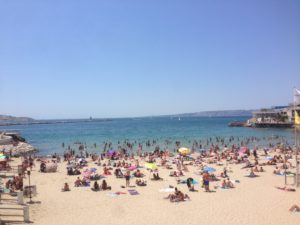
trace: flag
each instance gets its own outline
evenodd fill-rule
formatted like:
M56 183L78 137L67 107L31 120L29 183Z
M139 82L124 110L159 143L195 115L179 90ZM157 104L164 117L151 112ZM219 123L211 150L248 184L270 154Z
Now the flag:
M298 113L295 109L295 123L296 125L300 125L300 118Z
M294 98L294 102L296 105L300 104L300 91L299 90L295 88Z

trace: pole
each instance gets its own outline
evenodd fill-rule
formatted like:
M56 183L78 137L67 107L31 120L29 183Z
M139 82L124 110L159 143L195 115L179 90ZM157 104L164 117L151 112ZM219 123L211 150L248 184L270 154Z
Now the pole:
M27 173L29 180L29 195L30 201L27 203L31 204L35 203L32 201L32 197L31 184L30 179L31 171L29 170L28 169Z
M300 186L299 185L299 171L298 160L297 155L298 155L297 138L296 121L296 108L295 91L295 87L294 90L294 136L295 152L296 173L295 182L296 187Z

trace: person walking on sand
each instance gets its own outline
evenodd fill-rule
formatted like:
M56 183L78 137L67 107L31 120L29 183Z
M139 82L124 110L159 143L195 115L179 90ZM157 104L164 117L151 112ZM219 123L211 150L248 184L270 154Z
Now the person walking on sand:
M208 172L204 172L202 179L203 177L203 184L206 192L207 192L211 191L209 189L209 176Z

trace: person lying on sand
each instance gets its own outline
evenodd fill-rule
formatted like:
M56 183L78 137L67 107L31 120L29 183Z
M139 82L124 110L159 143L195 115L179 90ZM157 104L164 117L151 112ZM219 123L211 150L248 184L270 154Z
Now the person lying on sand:
M179 171L171 171L169 176L174 177L184 176L183 172L181 170Z
M295 192L297 190L293 188L281 187L276 187L277 189L287 191Z
M294 212L300 212L300 207L298 205L294 204L289 210L289 211Z
M144 176L144 174L140 172L139 168L137 171L133 173L134 177L140 178Z
M63 189L62 187L62 192L70 191L70 189L68 183L65 183Z
M103 170L104 175L111 175L111 173L107 167L104 167Z
M173 194L169 194L169 196L164 199L169 199L171 203L172 202L177 202L184 201L190 199L190 197L186 194L184 194L176 188L175 189L175 193Z
M223 189L234 188L234 186L232 182L231 182L229 178L227 178L227 180L224 179L221 185L221 186Z
M137 185L140 186L146 186L147 184L145 180L141 179L137 179L136 182Z

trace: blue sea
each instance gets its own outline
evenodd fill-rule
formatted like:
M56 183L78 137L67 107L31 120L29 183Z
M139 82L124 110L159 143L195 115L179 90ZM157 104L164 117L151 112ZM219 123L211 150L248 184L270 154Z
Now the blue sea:
M17 131L31 144L39 150L39 155L46 155L56 153L62 153L68 145L74 149L78 149L78 142L85 143L88 152L93 152L98 153L103 151L105 142L112 142L111 148L117 149L119 146L124 147L124 141L128 141L134 144L133 150L138 150L138 143L143 144L143 151L152 151L157 145L162 149L167 149L172 150L176 149L175 141L181 141L181 146L192 147L194 140L202 143L202 149L208 149L211 144L206 142L211 138L212 142L216 141L216 137L224 138L226 144L230 137L234 137L234 143L239 144L243 140L254 137L260 138L249 143L249 147L267 147L269 143L275 144L281 142L293 145L294 134L292 129L268 129L266 128L260 129L241 127L228 127L228 123L234 121L243 121L250 118L242 117L184 117L180 118L174 117L155 117L153 118L143 118L102 120L82 121L70 120L66 123L40 124L24 125L4 126L0 127L0 130L11 131ZM151 142L155 139L156 143L147 148L145 144L149 139ZM61 147L64 142L65 148Z

